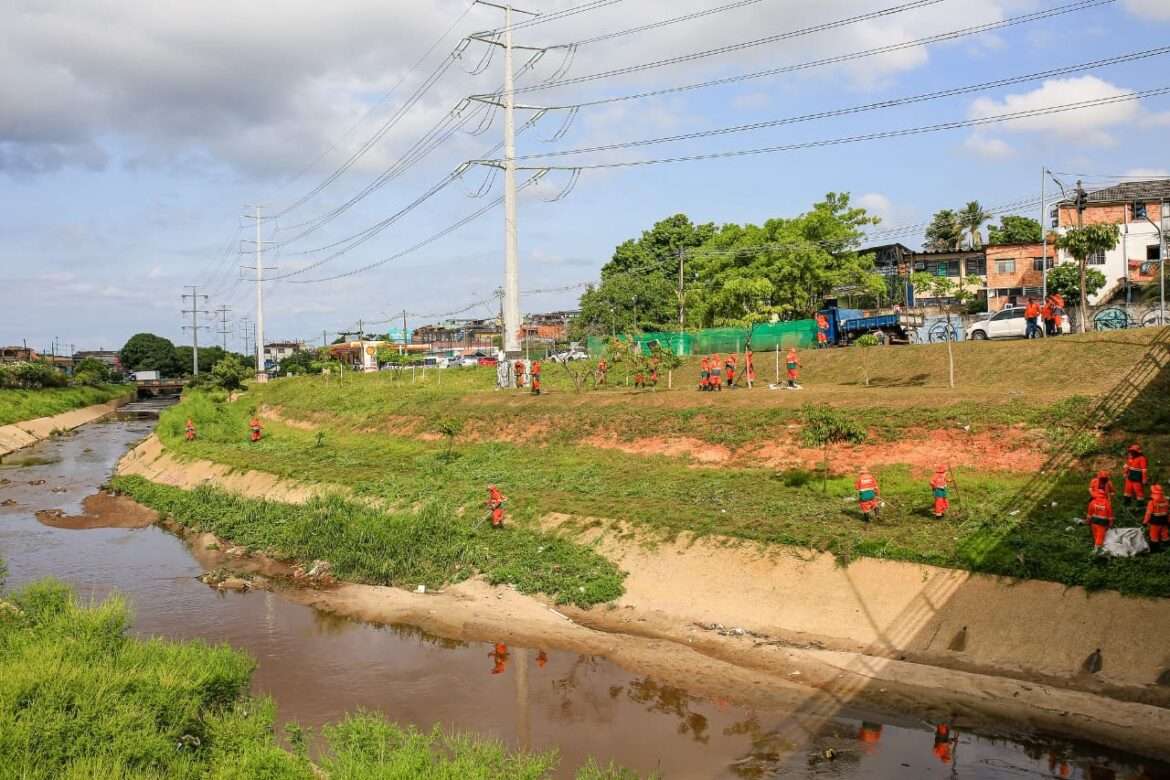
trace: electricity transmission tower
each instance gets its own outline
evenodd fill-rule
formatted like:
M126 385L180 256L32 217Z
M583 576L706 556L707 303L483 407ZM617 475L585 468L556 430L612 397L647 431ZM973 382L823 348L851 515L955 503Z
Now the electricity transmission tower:
M214 311L220 316L220 327L217 333L222 336L223 348L226 354L228 350L227 344L228 336L231 334L232 330L228 323L228 316L231 311L231 307L227 305L222 305Z
M263 247L274 242L264 242L261 237L262 222L267 218L261 216L262 205L254 205L254 215L243 215L247 219L254 219L256 226L256 237L254 241L244 240L255 245L255 266L242 266L243 270L255 270L256 296L255 349L256 359L256 380L261 383L266 382L268 378L264 356L264 320L263 297L263 278L265 270L278 270L274 267L265 268L263 264Z
M191 330L193 338L193 373L196 378L199 374L199 360L198 333L200 329L208 329L210 326L198 324L198 314L208 315L210 311L199 308L199 299L202 298L205 304L209 296L198 294L198 285L189 285L185 288L191 291L182 295L184 302L190 297L192 309L182 309L182 315L190 314L192 318L191 325L182 326L183 330Z

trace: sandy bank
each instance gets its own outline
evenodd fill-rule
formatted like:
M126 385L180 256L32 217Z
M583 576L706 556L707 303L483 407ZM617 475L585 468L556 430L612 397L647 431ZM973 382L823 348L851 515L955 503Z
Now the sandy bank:
M83 530L101 528L146 528L159 520L157 513L124 496L113 495L103 491L85 498L82 502L83 514L70 516L59 510L41 510L36 512L36 519L43 524L51 527L75 530Z
M128 398L121 398L104 403L77 409L57 415L29 420L0 426L0 458L48 438L56 431L68 431L98 420L112 413L127 402Z
M450 638L506 642L606 656L623 667L702 694L794 711L793 728L801 732L809 719L828 718L845 706L923 712L974 722L1004 724L1080 737L1153 756L1170 757L1170 691L1153 683L1170 659L1170 631L1163 601L1097 594L1044 582L1014 583L946 569L870 559L841 567L829 556L786 548L758 549L717 539L689 540L648 548L616 540L622 528L590 531L598 548L629 572L626 595L616 604L585 610L558 608L507 589L470 581L432 595L358 584L285 591L292 600L377 623L408 623ZM188 489L210 478L222 487L255 496L304 501L311 489L252 472L233 474L213 463L180 463L152 437L124 460L118 470ZM226 563L198 539L192 546L208 567ZM1100 647L1103 667L1096 675L1081 671L1084 660ZM263 569L275 562L234 560L229 564Z

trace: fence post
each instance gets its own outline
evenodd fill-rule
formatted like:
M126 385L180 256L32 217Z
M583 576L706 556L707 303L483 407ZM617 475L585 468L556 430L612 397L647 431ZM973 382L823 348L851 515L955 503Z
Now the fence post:
M778 386L780 382L779 355L779 339L775 346L775 382Z

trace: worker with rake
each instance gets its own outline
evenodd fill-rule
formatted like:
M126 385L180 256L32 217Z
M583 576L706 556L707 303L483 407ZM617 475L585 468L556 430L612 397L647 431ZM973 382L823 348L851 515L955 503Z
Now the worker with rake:
M1157 551L1164 545L1170 542L1170 504L1161 485L1156 484L1151 487L1151 496L1146 511L1143 523L1147 526L1150 547L1152 551Z
M505 514L504 513L504 505L508 499L502 494L497 485L493 484L488 486L488 497L486 504L490 512L491 526L496 529L502 529L504 525Z
M257 442L261 439L262 431L261 424L257 416L253 416L250 421L249 425L250 433L250 442Z
M194 441L196 438L196 426L191 418L187 418L185 425L185 437L186 441Z
M934 500L933 511L934 517L940 520L944 518L949 508L948 489L948 470L946 466L939 464L936 468L930 483Z
M855 487L863 522L868 523L879 515L880 504L880 488L876 479L868 469L863 468L855 482Z

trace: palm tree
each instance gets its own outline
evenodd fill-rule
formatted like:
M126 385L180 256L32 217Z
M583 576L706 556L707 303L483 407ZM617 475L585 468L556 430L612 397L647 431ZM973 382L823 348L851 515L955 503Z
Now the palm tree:
M925 248L929 251L943 252L948 251L955 251L961 248L964 225L955 211L950 209L943 209L936 213L925 232L926 243Z
M963 229L967 231L969 238L969 248L978 250L982 245L981 228L982 224L991 220L992 215L983 209L978 201L971 201L958 212L958 219Z

